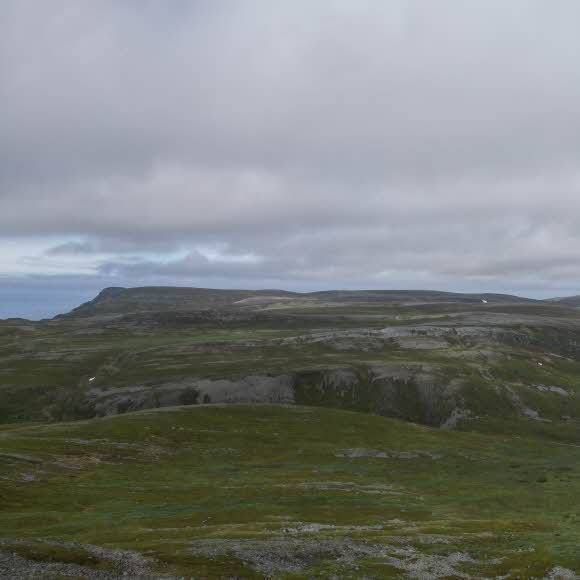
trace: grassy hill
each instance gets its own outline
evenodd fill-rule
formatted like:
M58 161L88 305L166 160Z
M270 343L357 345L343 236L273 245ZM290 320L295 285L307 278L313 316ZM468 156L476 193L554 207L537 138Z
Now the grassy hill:
M549 301L556 302L560 304L576 308L580 306L580 296L576 296L562 297L550 299Z
M74 423L3 428L1 432L0 531L0 576L3 563L17 571L42 566L44 578L67 573L133 575L144 577L260 578L273 575L288 578L338 577L399 578L571 578L578 563L580 513L572 499L580 492L580 449L533 437L509 438L503 435L446 431L358 413L297 406L208 406L149 411Z
M580 516L573 499L580 489L580 311L565 304L499 295L403 291L324 292L301 294L273 290L255 291L153 288L112 288L65 316L37 322L18 319L0 321L0 577L109 579L126 577L283 578L578 578Z
M467 294L422 290L371 290L349 291L326 291L307 293L290 292L281 290L225 290L182 287L144 287L130 288L112 287L105 289L94 299L73 310L69 315L76 316L89 316L158 311L195 311L211 309L241 308L293 300L306 306L351 303L375 305L385 303L478 303L483 299L494 303L535 302L529 299L500 294Z
M108 289L95 299L100 314L68 316L34 323L21 320L0 321L0 423L75 419L188 403L255 402L290 402L363 411L430 425L481 430L496 429L554 432L554 437L580 443L580 403L579 376L580 312L565 306L536 301L475 302L454 301L424 302L424 293L414 293L419 302L372 301L368 293L332 293L333 300L292 295L254 294L241 299L239 291L223 291L233 305L205 308L224 299L221 291L211 299L211 291L154 289ZM174 310L174 296L184 294L191 298L201 292L204 297L195 302L196 308ZM155 309L130 311L141 299L148 300L155 295ZM172 296L162 309L160 295Z

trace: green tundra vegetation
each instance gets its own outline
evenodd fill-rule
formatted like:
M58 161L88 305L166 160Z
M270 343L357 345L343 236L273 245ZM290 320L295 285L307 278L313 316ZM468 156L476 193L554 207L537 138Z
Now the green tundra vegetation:
M328 292L307 294L158 288L114 289L64 316L44 321L0 320L0 577L43 578L191 577L202 578L576 578L580 572L580 509L574 499L580 492L580 313L570 304L505 296L415 292Z

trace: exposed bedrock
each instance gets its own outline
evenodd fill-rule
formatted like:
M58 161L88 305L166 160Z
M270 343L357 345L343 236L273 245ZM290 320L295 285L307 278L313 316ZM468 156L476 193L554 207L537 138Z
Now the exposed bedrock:
M96 415L109 415L150 408L187 404L222 403L278 403L331 406L369 412L435 426L454 426L457 418L465 416L464 404L457 381L445 381L437 365L426 363L386 363L369 365L358 368L345 367L324 369L303 370L282 374L258 374L241 377L215 380L194 378L153 386L134 386L118 388L94 388L87 393L87 401Z

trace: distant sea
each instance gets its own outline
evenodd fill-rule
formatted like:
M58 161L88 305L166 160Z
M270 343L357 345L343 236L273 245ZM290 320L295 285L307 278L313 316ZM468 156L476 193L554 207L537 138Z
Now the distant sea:
M30 286L25 285L5 284L0 277L0 319L12 318L16 317L37 320L44 318L50 318L58 314L67 312L78 305L91 299L96 295L98 289L50 287L50 285L43 287L37 284Z

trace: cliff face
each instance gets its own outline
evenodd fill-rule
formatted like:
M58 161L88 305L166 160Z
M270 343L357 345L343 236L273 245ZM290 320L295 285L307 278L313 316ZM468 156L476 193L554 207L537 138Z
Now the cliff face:
M132 385L121 387L107 387L105 383L88 391L84 396L82 404L90 416L114 415L132 411L181 405L259 403L293 404L354 410L441 428L455 428L459 423L483 417L506 420L530 420L548 422L561 420L563 416L580 419L580 395L569 389L539 385L520 385L516 388L506 382L463 376L450 377L444 365L421 362L386 362L373 364L319 369L308 369L282 373L260 373L224 378L210 378L192 377L149 385Z

